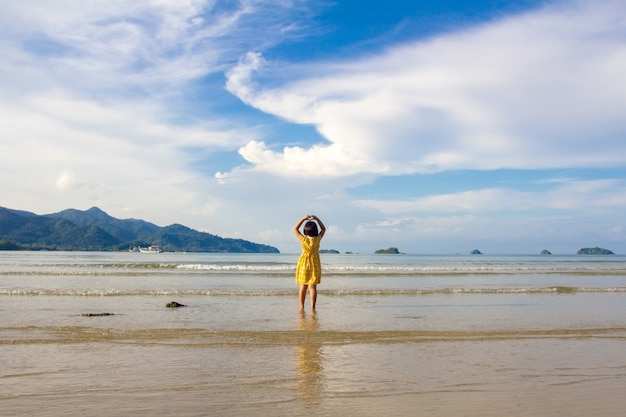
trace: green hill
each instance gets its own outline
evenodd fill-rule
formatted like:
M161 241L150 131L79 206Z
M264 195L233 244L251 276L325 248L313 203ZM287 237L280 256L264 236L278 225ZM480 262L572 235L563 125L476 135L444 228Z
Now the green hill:
M166 251L210 252L257 253L279 253L278 249L271 246L250 242L245 240L224 238L176 224L164 227L160 227L144 220L130 219L115 219L95 206L85 211L70 209L56 213L43 215L0 207L0 250L20 249L25 250L63 250L116 251L125 250L137 246L159 246Z

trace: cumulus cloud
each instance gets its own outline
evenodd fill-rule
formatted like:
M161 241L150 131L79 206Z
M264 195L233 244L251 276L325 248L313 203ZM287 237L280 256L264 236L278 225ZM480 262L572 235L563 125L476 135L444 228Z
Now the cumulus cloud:
M227 88L251 106L296 123L314 125L327 142L309 148L291 147L276 150L250 143L240 153L259 170L289 175L338 176L360 172L392 174L420 173L464 169L591 167L623 164L626 160L625 126L622 109L626 108L626 85L622 80L626 67L626 7L620 2L579 2L562 3L497 21L485 26L393 47L379 54L348 62L315 64L308 70L298 66L301 76L278 87L266 87L255 79L271 80L272 63L267 62L257 53L249 53L229 74ZM312 158L318 163L308 167L299 162ZM319 166L330 167L321 172Z

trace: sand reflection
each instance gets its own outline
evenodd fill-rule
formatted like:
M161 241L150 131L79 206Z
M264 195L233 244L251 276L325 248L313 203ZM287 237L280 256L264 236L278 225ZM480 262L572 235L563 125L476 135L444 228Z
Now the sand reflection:
M297 348L297 368L299 376L298 387L298 391L300 398L309 401L314 401L320 398L323 391L324 385L323 380L324 376L323 371L321 348L322 344L318 334L319 324L315 313L308 315L301 313L299 317L299 322L298 329L303 333Z

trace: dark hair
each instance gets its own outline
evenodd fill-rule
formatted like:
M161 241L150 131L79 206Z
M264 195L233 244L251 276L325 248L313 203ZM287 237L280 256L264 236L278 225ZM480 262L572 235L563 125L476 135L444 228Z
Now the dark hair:
M315 237L319 235L317 224L313 221L307 221L304 226L303 231L305 236L308 236Z

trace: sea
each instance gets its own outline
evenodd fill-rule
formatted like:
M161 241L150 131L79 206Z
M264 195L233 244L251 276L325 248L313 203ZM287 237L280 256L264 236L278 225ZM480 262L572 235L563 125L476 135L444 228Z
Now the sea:
M626 255L430 255L322 254L323 277L318 289L317 309L300 311L294 275L298 254L263 254L80 252L0 252L0 416L11 416L332 416L569 416L624 416L626 401ZM166 307L171 301L185 305L177 308Z

